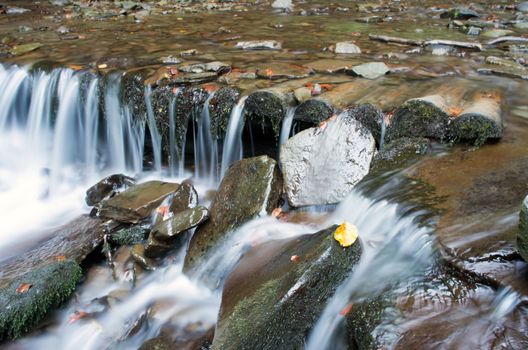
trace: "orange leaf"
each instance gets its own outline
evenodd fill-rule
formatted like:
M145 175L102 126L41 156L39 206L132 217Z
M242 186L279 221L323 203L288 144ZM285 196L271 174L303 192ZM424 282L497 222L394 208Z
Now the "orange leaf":
M218 90L218 86L211 84L207 84L203 85L204 90L206 90L208 92L213 92L217 90Z
M168 205L161 205L163 206L159 206L156 210L157 213L161 215L166 215L168 214L170 209Z
M351 310L353 305L351 302L350 304L348 304L341 310L339 314L342 316L346 316Z
M271 76L274 74L272 69L270 68L266 69L265 72L266 76L270 77Z
M305 82L304 86L309 88L313 88L314 84L310 82L306 83Z
M321 84L320 85L323 90L324 90L328 91L332 89L333 89L333 85L329 84L323 84L325 83Z
M294 256L290 256L292 257L290 258L291 262L295 262L296 263L300 261L300 256L296 255L292 255Z
M66 260L66 256L64 255L56 255L55 257L54 255L54 260L58 262L61 262Z
M278 218L280 217L282 213L282 209L280 208L276 208L272 211L271 215L274 217Z
M457 106L452 106L454 107L450 107L448 111L449 114L456 117L460 115L463 111L461 107Z
M16 290L17 293L27 293L32 286L32 285L27 283L23 283L19 285L19 286Z

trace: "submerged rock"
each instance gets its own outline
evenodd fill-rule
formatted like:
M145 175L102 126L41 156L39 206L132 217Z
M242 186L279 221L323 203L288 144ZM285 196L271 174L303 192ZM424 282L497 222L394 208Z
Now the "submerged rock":
M86 192L86 196L85 200L87 205L91 206L95 205L121 188L131 186L135 184L135 180L122 174L113 174L103 179L96 184L89 188Z
M227 171L219 187L210 209L210 219L204 224L198 227L191 240L185 259L184 270L189 271L200 265L211 254L213 249L239 227L250 220L260 216L269 214L278 204L282 188L282 179L276 161L266 156L261 156L242 160L233 164Z
M519 225L519 232L517 236L517 244L521 255L525 261L528 261L528 195L522 203L522 207L520 212Z
M472 18L476 18L480 17L479 13L473 10L466 7L458 7L454 8L449 10L450 11L445 12L440 15L441 18L446 18L464 20Z
M180 234L188 230L197 226L208 219L208 212L207 208L200 206L176 213L173 217L161 223L152 229L151 235L160 240L171 241Z
M274 40L255 40L253 41L245 41L239 42L234 46L237 48L245 50L281 50L283 45L279 42Z
M139 225L135 225L130 227L124 228L112 233L108 237L109 243L116 245L133 245L142 242L145 238L148 232L147 229Z
M170 212L174 213L178 213L189 209L194 208L198 205L198 194L196 190L193 185L185 181L184 181L174 194L169 208Z
M28 44L25 44L16 46L12 48L9 52L11 55L16 56L22 55L36 50L42 47L43 45L39 43L32 43Z
M314 234L302 236L287 242L269 243L247 254L232 273L225 284L220 312L212 349L298 349L303 348L305 337L325 307L327 301L345 278L352 272L359 261L362 250L359 240L347 248L342 248L332 235L337 225ZM298 256L297 260L292 260L292 256Z
M181 186L178 184L159 181L150 181L132 187L109 199L103 201L99 203L99 216L116 220L125 223L137 223L151 214L152 210L156 208L163 200L166 197L177 190Z
M289 139L281 148L280 161L284 176L285 186L289 202L293 207L312 205L330 204L340 202L369 171L371 161L375 151L375 141L369 130L360 122L343 114L327 122L321 126L305 130Z
M335 50L334 50L336 54L359 54L361 53L361 49L353 42L349 41L345 42L339 42L335 44Z

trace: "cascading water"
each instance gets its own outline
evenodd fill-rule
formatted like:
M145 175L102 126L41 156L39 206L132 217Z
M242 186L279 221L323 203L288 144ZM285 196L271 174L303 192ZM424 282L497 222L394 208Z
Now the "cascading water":
M228 168L233 162L242 158L243 154L242 135L244 124L244 107L247 96L241 98L232 110L227 129L226 135L224 140L220 174L222 178Z

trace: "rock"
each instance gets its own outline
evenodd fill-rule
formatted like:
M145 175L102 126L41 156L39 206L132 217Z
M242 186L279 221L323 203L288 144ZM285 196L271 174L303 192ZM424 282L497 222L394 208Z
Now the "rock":
M32 11L29 9L19 7L11 6L7 6L6 9L6 13L9 14L21 14L26 13Z
M455 51L454 47L449 45L432 45L429 47L431 50L431 54L435 56L447 56Z
M371 62L352 67L352 72L356 75L364 78L373 80L378 78L388 73L391 70L382 62Z
M181 63L181 60L176 57L170 55L168 56L162 57L158 60L161 62L165 64L176 64Z
M316 233L299 237L279 244L269 243L249 252L230 275L224 287L218 322L213 342L212 349L303 349L306 336L323 310L328 300L346 277L352 272L359 261L362 251L359 240L348 248L342 248L332 237L337 225ZM294 263L290 259L296 254L301 259Z
M354 64L359 63L359 61L348 60L330 59L323 59L305 64L305 66L312 69L316 72L319 73L334 74L343 72L350 69Z
M185 259L184 270L189 271L198 266L207 259L218 245L239 227L250 220L260 216L269 214L277 206L282 189L282 181L277 162L266 155L252 158L244 159L234 163L227 171L212 202L210 210L210 219L204 224L199 226L192 238Z
M29 26L23 25L22 25L18 27L18 31L21 33L27 33L33 31L33 28Z
M453 143L462 140L470 141L477 147L481 146L489 139L498 139L502 137L503 129L503 123L501 106L502 96L499 92L491 92L476 92L469 101L467 105L459 115L451 119L449 127L450 138Z
M185 211L189 209L195 208L198 204L198 194L195 188L191 184L187 182L183 182L176 192L174 194L170 206L169 210L173 213L177 213Z
M274 0L274 1L271 6L274 8L281 9L291 9L293 8L293 4L292 0Z
M238 42L235 46L235 48L237 48L245 50L281 50L283 45L279 42L274 40L255 40L253 41L246 41Z
M127 228L124 228L112 233L108 237L109 243L120 246L127 245L132 245L137 244L141 242L146 238L148 231L147 229L139 225L135 225Z
M41 321L49 312L58 307L71 296L82 275L82 271L79 265L102 241L102 231L100 227L101 220L84 215L61 227L61 228L51 234L49 239L39 244L36 248L5 260L0 263L0 306L2 311L0 315L0 341L18 336L29 331ZM28 291L20 293L15 291L24 283L31 285Z
M182 330L165 327L161 329L159 336L150 339L144 342L138 350L169 350L173 349L184 350L188 350L209 349L213 339L214 333L214 327L207 329L193 329L191 325Z
M325 120L329 118L334 114L334 110L330 104L326 101L317 99L307 99L309 100L300 103L295 112L295 120L301 121L309 124L316 125Z
M232 87L226 86L227 87L222 87L214 93L213 97L209 101L209 111L211 122L211 133L214 139L223 138L226 132L230 116L232 109L237 102L240 96L240 92L236 89Z
M320 127L307 129L289 139L281 148L280 159L289 203L294 207L310 205L332 204L340 202L369 171L370 163L375 151L375 141L369 130L358 121L342 114Z
M513 31L504 29L488 29L490 30L485 30L482 34L483 37L490 38L497 38L510 35L514 33Z
M0 315L0 341L17 338L37 325L46 316L48 312L59 307L72 296L82 276L82 270L76 261L69 260L52 262L46 266L30 270L25 274L12 281L7 287L0 289L0 307L2 311ZM24 292L19 292L23 283L30 288Z
M156 238L163 241L173 241L174 238L184 232L199 225L207 219L209 214L207 208L200 206L176 213L173 217L159 224L152 229L151 234Z
M447 18L465 20L472 18L476 18L480 17L479 13L466 7L457 7L455 8L448 10L450 11L445 12L440 15L441 18Z
M152 270L156 269L157 265L156 261L152 259L145 256L145 247L141 244L135 244L130 250L131 255L134 261L138 263L141 267L147 270Z
M42 44L38 43L32 43L28 44L25 44L16 46L12 48L9 52L11 55L16 56L22 55L36 50L43 46Z
M385 144L378 154L374 157L372 168L376 168L381 165L386 164L386 162L399 162L400 160L404 160L410 156L421 154L426 154L429 149L430 141L425 138L413 138L403 137Z
M339 42L335 44L335 50L334 50L336 54L359 54L361 53L361 49L354 43L350 41L346 41L348 42Z
M135 180L122 174L113 174L103 179L96 184L89 188L86 192L86 196L85 200L87 205L91 206L95 205L104 199L108 197L117 191L127 187L133 186L135 184Z
M346 109L346 110L342 112L346 114L347 118L351 118L357 120L370 131L375 140L379 144L381 139L383 119L383 114L376 108L372 105L367 103L359 105L353 108Z
M300 104L308 100L312 97L311 90L311 89L306 87L302 87L294 90L294 94L295 98L299 104Z
M145 243L143 254L145 258L149 258L153 259L166 257L165 256L177 246L170 243L156 239L151 233L146 244ZM143 263L140 264L143 266ZM136 260L138 263L140 262Z
M255 120L262 125L268 121L271 125L275 135L279 134L281 123L286 114L288 106L288 98L281 92L269 89L271 90L261 90L251 93L246 100L244 108L246 118L249 120Z
M183 57L189 56L193 56L197 54L199 52L195 49L188 49L190 50L181 51L180 54Z
M524 12L528 12L528 2L524 1L526 2L523 2L516 4L516 9L519 11Z
M518 23L514 23L513 26L514 28L524 30L528 29L528 22L516 22Z
M519 232L517 236L517 244L521 255L525 261L528 261L528 195L523 201L520 213L519 224Z
M219 74L227 73L231 70L231 66L225 63L219 61L216 61L203 64L202 63L189 65L180 66L178 69L183 72L188 73L196 73L213 72Z
M60 26L57 30L58 33L61 34L66 34L70 32L70 29L68 27L64 26Z
M99 211L99 216L116 220L125 223L137 223L150 215L153 210L169 195L177 190L181 186L178 184L159 181L150 181L129 188L115 196L99 203L98 207Z

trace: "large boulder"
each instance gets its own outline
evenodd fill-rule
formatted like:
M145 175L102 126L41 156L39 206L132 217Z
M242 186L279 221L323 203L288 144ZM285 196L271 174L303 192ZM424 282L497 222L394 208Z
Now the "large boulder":
M278 204L282 188L282 181L277 162L266 155L242 160L235 163L228 169L210 208L209 219L206 223L198 227L192 238L186 255L184 269L189 272L209 257L215 247L230 234L243 224L259 216L269 214Z
M99 216L119 221L125 223L136 223L142 220L151 214L152 210L156 208L169 195L177 191L180 186L179 184L159 181L150 181L132 187L121 193L107 200L102 201L99 205Z
M289 203L294 207L310 205L330 204L340 202L369 171L371 161L376 149L374 138L369 130L357 119L349 117L344 113L318 127L307 129L291 138L281 147L280 159Z
M519 232L517 238L517 242L520 253L524 260L528 262L528 196L524 199L520 213L519 226Z
M362 250L359 239L348 248L341 247L332 237L337 225L314 234L306 235L287 241L268 243L253 250L245 256L227 280L224 288L220 312L212 348L219 349L301 349L309 331L323 310L328 300L342 282L352 271L359 261Z
M99 219L83 215L62 227L52 234L48 240L42 243L37 247L22 254L4 261L0 265L0 329L0 341L17 337L29 331L34 327L52 310L58 307L72 295L78 282L82 276L82 270L79 264L101 243L103 234Z

